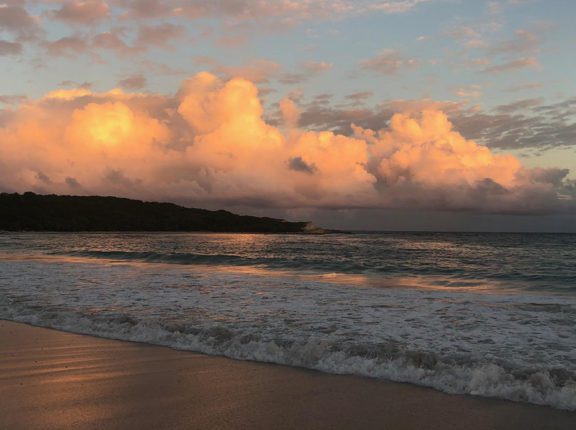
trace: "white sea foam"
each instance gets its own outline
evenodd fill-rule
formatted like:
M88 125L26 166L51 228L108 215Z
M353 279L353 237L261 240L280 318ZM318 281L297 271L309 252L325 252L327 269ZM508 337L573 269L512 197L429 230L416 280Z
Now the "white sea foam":
M339 278L337 283L331 277L198 266L162 265L104 261L72 261L64 259L36 259L14 257L0 259L0 318L110 338L143 342L246 360L252 360L304 367L332 373L353 374L425 385L444 391L502 398L576 410L576 337L574 331L576 300L566 296L514 294L484 294L473 292L380 287L362 283L360 278Z

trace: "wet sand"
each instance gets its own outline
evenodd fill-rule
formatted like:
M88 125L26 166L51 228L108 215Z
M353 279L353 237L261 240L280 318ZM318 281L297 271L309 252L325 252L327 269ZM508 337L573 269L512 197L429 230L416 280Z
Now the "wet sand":
M20 430L51 429L392 429L501 429L509 430L576 429L576 413L504 401L444 394L427 388L348 376L339 376L275 365L237 361L160 347L103 339L0 321L0 429Z

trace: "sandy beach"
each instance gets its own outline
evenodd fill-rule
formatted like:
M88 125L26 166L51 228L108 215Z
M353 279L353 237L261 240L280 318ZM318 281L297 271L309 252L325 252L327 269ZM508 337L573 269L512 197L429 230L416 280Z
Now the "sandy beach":
M350 429L354 428L395 429L573 429L576 425L576 414L549 408L496 400L444 394L427 388L348 376L339 376L281 366L239 361L158 347L73 334L0 320L0 429L60 429Z

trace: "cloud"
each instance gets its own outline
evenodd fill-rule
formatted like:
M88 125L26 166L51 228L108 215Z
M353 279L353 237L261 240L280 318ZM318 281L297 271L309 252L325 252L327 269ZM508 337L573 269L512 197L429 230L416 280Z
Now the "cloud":
M279 78L279 82L285 84L290 85L299 84L304 82L330 70L333 66L331 63L315 61L308 61L310 62L305 62L298 66L299 72L287 73L282 74Z
M274 20L288 24L295 24L299 21L306 21L320 19L329 19L343 15L373 13L377 12L389 14L405 13L430 0L293 0L289 1L273 0L224 0L211 2L200 0L178 0L174 1L158 0L116 0L116 4L124 9L126 17L135 18L151 18L175 16L185 17L189 19L212 18L225 18L240 21L251 21Z
M528 68L533 68L538 66L539 64L538 60L534 57L529 57L527 58L522 58L508 61L504 63L488 67L483 70L484 73L489 73L493 74L509 72L521 69Z
M50 56L73 56L87 52L89 50L89 46L82 36L76 35L62 37L56 40L42 42L42 45Z
M365 7L371 11L380 11L391 14L405 13L414 9L420 4L426 3L430 1L428 0L403 0L399 1L383 1L373 2Z
M515 85L514 85L510 87L505 90L507 92L513 93L520 92L524 92L528 90L533 90L542 88L544 86L542 83L538 82L529 82L521 84Z
M516 56L519 54L531 54L539 52L542 43L542 39L540 35L528 30L520 29L516 31L515 36L511 39L500 42L491 48L490 48L489 53L494 54L512 55Z
M111 51L121 56L131 56L143 53L152 48L171 48L172 42L185 36L185 31L183 27L168 23L156 25L144 25L138 27L132 41L128 44L126 40L129 32L124 28L113 27L103 32L97 33L92 36L77 33L54 40L43 41L40 45L52 56L68 56L82 54L89 54L100 60L99 51Z
M474 49L485 48L488 44L486 40L485 33L491 30L490 26L478 24L473 26L465 25L456 27L447 32L446 35L457 41L465 47Z
M519 149L537 151L543 151L547 149L573 146L576 142L576 124L573 113L573 109L576 104L576 99L569 99L559 103L545 105L541 99L524 99L514 102L499 106L489 112L473 109L463 109L454 113L453 118L458 130L493 148L508 149Z
M368 99L374 96L374 92L372 91L360 91L349 94L346 95L345 98L351 105L355 106L364 104Z
M185 0L67 0L63 1L47 0L6 0L0 4L0 32L8 33L18 43L34 41L47 50L47 54L70 56L82 52L91 54L94 59L101 60L98 50L111 50L120 55L132 55L141 54L152 48L173 48L173 42L186 36L186 29L194 20L204 20L203 28L198 28L203 37L215 36L215 42L230 47L244 42L257 33L273 32L324 20L336 20L352 16L380 13L404 13L432 0L271 0L221 0L217 1ZM286 74L283 79L294 83L315 75L311 68L308 75ZM100 33L94 35L96 28L101 28ZM17 45L11 45L12 52Z
M297 128L301 116L300 110L294 101L288 98L284 98L279 104L280 111L285 125L291 128Z
M486 146L496 149L521 149L535 151L572 146L576 145L576 120L574 116L576 98L570 98L558 103L546 104L540 98L529 98L497 106L490 110L484 110L475 105L470 106L465 101L457 102L439 102L427 99L417 100L389 100L372 107L363 106L333 105L327 102L319 103L315 100L303 105L300 114L300 126L317 130L330 130L347 135L351 135L350 123L355 123L365 128L380 129L389 121L396 112L417 112L423 110L440 110L447 113L458 131Z
M525 99L514 102L507 104L501 105L496 107L496 112L501 113L512 113L525 110L533 107L542 105L544 101L540 98L533 99Z
M61 82L60 81L59 86L68 87L74 87L84 89L90 89L93 87L93 83L86 81L80 83L80 82L73 81L69 80L65 80Z
M281 106L285 127L280 128L266 121L256 85L243 78L221 79L211 73L200 73L183 82L175 95L130 94L118 89L103 93L96 93L87 88L58 89L39 99L25 101L0 120L0 186L3 190L118 195L141 198L169 200L198 205L230 206L235 205L281 208L419 208L496 213L533 213L560 212L574 208L570 183L564 181L568 171L558 169L527 169L514 156L497 154L457 132L445 113L434 103L397 103L395 107L402 110L388 117L379 117L380 127L353 126L353 135L344 135L331 131L300 128L306 117L293 100L285 99Z
M27 99L27 97L23 95L0 95L0 103L2 104L11 105L15 105L24 103Z
M0 40L0 56L11 55L18 55L22 53L23 49L23 47L21 43L17 42L12 42Z
M443 34L459 43L464 49L454 52L455 62L470 68L479 68L481 72L494 74L511 72L539 65L538 55L542 52L546 36L554 26L549 23L541 21L533 24L527 28L516 29L511 36L507 34L508 29L500 18L489 13L489 16L475 20L467 24L456 26ZM513 5L507 2L489 2L489 5L496 5L496 9L500 9L503 5Z
M382 51L374 57L361 62L361 68L367 70L386 75L394 75L403 70L418 67L418 60L413 58L406 58L396 50L387 49Z
M109 17L109 8L106 2L99 0L72 0L70 1L64 1L60 8L54 11L50 15L56 19L72 24L85 25L91 25L99 23Z
M0 31L5 31L15 35L22 40L28 40L35 37L39 33L40 29L37 18L33 17L21 4L16 3L12 4L8 3L0 3Z
M303 160L302 157L294 157L289 160L289 165L290 169L298 172L302 172L313 175L316 171L317 169L315 165L310 165Z
M482 96L482 86L477 84L473 84L464 87L460 87L456 89L455 94L459 97L467 99L473 99L478 98Z
M211 72L219 75L225 78L241 77L256 83L266 83L280 74L282 67L279 63L266 59L256 59L237 66L227 66L220 63L212 57L205 56L201 56L194 59L195 64L205 68L209 68Z
M134 45L134 48L140 50L146 50L152 47L169 47L171 42L184 36L186 34L184 27L178 25L167 23L156 25L144 25L139 27Z
M158 18L170 16L176 12L169 4L170 2L162 0L116 0L114 4L124 9L124 15L128 18L132 19L137 18Z
M141 74L136 74L127 77L119 81L118 84L120 87L129 90L137 90L141 89L145 87L147 83L146 77Z
M254 59L236 66L228 66L222 64L212 57L204 56L199 56L194 60L197 65L210 69L211 72L219 75L225 78L238 77L242 77L256 83L267 83L274 80L286 85L294 85L302 83L329 71L334 66L330 63L319 61L309 61L301 63L296 66L296 70L288 72L278 63L265 58Z
M91 45L93 48L114 51L120 55L124 55L129 54L133 52L132 48L123 40L122 35L122 31L115 29L111 29L111 30L104 32L99 33L94 36L91 42Z

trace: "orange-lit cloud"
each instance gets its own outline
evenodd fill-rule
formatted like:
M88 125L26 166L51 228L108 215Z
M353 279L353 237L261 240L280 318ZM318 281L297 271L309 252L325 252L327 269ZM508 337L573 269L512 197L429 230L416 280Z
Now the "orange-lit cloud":
M354 126L354 136L347 136L328 131L307 131L299 128L300 111L294 100L286 99L279 104L284 122L278 127L264 121L264 111L255 84L241 77L224 81L209 73L201 73L184 82L176 95L168 96L145 93L126 93L119 89L104 93L95 93L86 88L56 90L37 100L28 101L0 116L0 189L7 191L33 191L84 194L112 194L132 197L227 205L235 204L291 208L317 207L332 208L427 207L445 209L499 212L535 212L560 209L568 203L557 196L567 172L555 169L526 169L514 156L497 154L456 132L446 115L436 108L397 113L381 131Z

